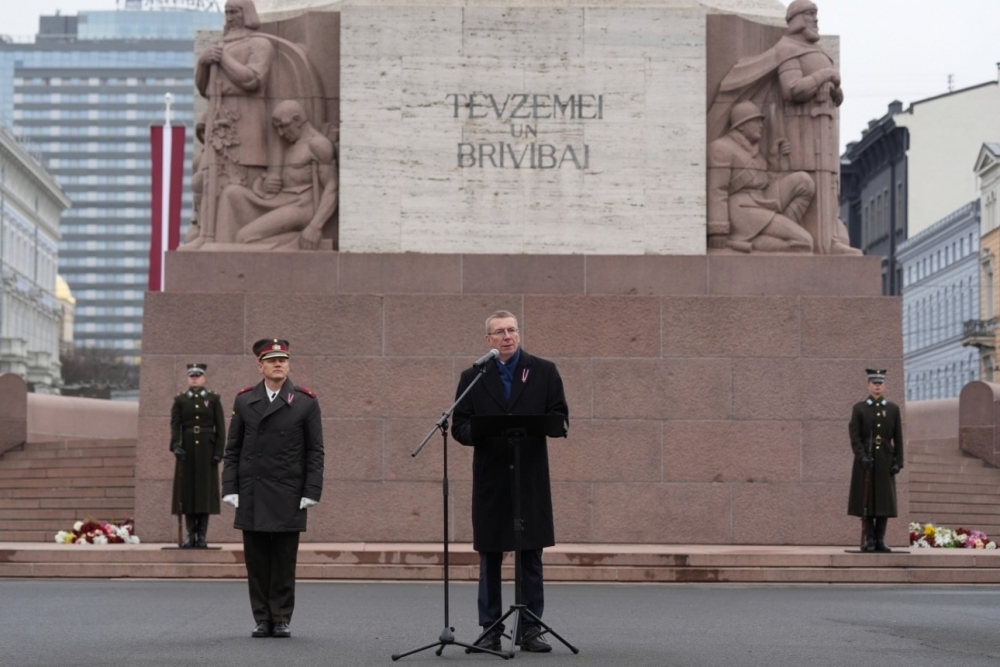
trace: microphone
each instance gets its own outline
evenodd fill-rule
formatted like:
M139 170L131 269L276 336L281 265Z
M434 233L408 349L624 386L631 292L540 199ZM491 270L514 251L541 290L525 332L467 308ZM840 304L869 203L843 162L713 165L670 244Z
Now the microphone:
M499 351L496 349L491 349L488 353L484 355L473 363L473 368L479 369L483 367L485 364L491 360L499 357Z

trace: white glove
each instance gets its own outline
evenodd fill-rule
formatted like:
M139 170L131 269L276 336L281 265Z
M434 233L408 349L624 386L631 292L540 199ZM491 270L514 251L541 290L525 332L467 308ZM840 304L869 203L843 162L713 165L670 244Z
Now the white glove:
M300 500L300 505L299 509L308 509L317 505L318 505L318 502L308 498L304 497Z
M239 498L238 494L230 494L222 497L222 501L234 507L234 508L238 508L239 504Z

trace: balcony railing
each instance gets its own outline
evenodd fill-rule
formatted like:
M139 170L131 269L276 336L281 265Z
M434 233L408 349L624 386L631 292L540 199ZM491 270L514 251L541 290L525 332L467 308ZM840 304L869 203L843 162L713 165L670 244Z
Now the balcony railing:
M986 320L968 320L964 322L962 342L963 346L973 346L981 348L995 348L995 333L997 329L998 321L998 317Z

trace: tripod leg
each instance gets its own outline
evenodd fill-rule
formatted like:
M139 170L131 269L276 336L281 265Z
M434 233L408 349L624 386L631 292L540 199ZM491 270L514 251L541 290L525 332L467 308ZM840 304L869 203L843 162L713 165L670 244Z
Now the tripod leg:
M521 621L521 617L520 610L515 607L510 611L514 612L512 615L510 645L509 651L512 656L519 641L519 637Z
M547 633L550 634L557 639L575 654L579 654L579 649L572 645L562 637L553 629L528 609L524 609L522 612L532 619L536 623L544 629L543 634Z
M395 661L412 654L417 653L441 645L441 642L435 642L430 644L417 648L398 654L393 654L390 658ZM440 655L440 652L437 653Z

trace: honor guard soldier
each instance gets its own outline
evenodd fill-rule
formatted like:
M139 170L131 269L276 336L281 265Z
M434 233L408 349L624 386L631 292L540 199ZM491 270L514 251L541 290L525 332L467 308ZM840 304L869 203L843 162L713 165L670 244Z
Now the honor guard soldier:
M184 515L188 537L181 548L207 548L208 515L220 513L218 464L222 459L223 452L224 414L219 395L205 388L207 364L191 363L187 365L188 389L174 398L171 414L171 450L176 458L172 505L174 515Z
M862 550L887 553L892 551L884 542L888 518L897 516L895 476L904 466L902 427L899 406L884 399L886 369L867 369L869 398L854 405L849 427L851 445L854 455L848 510L849 515L861 517L864 540Z
M289 378L289 342L281 339L261 339L252 346L263 381L244 389L236 396L227 441L223 479L223 500L236 508L234 527L242 531L252 614L256 623L251 637L291 637L289 626L295 603L295 574L300 533L306 530L307 509L319 503L323 484L324 454L320 406L313 391L294 385Z

